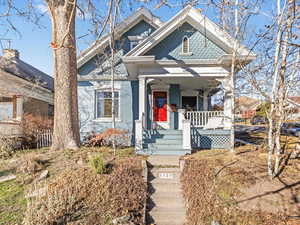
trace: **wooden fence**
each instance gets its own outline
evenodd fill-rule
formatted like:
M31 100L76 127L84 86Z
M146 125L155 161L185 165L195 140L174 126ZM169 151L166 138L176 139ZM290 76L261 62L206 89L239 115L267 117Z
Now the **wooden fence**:
M51 130L45 130L37 132L38 133L36 138L37 140L37 148L50 147L52 144L53 131Z

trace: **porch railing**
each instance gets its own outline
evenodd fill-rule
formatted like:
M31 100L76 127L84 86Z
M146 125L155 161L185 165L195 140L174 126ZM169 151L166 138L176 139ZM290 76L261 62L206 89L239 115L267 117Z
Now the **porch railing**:
M214 117L224 117L224 112L222 111L188 111L186 112L185 113L185 118L191 121L191 126L194 127L204 127L207 123L209 118Z

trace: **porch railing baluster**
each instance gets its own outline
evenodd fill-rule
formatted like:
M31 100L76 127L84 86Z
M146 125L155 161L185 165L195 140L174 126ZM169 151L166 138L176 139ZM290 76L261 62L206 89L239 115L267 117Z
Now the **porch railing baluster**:
M222 111L187 111L185 114L185 118L191 122L191 126L194 127L204 127L207 123L209 118L214 117L224 117L224 112Z

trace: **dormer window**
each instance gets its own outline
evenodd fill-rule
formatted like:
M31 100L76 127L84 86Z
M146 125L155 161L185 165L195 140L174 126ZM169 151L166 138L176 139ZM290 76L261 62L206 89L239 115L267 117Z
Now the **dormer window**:
M130 50L137 46L139 43L139 41L135 40L131 41L130 42Z
M182 53L185 54L189 54L190 53L189 44L189 38L186 36L184 36L182 40Z
M131 50L135 47L142 41L146 38L143 36L128 36L128 37L130 44L130 50Z

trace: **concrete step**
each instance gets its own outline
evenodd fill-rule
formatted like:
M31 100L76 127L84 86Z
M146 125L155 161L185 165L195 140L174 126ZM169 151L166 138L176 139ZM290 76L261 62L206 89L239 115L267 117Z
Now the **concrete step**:
M180 180L178 179L169 179L156 177L156 178L150 180L150 182L153 188L155 189L157 183L158 184L174 184L172 185L177 184L175 185L179 184L178 185L180 184ZM149 179L151 178L150 176Z
M149 172L174 172L181 173L181 171L179 167L155 167L151 169L150 168ZM179 157L178 160L179 161ZM179 164L179 162L177 163Z
M178 156L156 156L150 155L147 160L148 162L149 163L154 166L179 166L179 161L180 157Z
M175 225L173 224L180 225L184 225L185 219L185 213L184 208L180 208L182 207L175 209L169 208L155 207L153 211L152 209L149 213L150 217L155 221L155 224L160 225Z
M148 175L152 178L155 179L155 178L168 179L178 180L179 182L180 178L180 174L176 171L150 171L152 172Z
M167 192L171 193L175 196L179 195L180 193L181 195L181 189L173 188L174 187L174 183L153 183L151 189L154 189L150 192L153 194L159 192Z
M182 207L184 204L184 200L182 197L180 192L176 195L175 196L173 192L165 192L157 191L152 194L150 198L151 198L153 202L155 202L156 205L162 207L166 207L171 206L175 208L180 207Z
M165 144L159 143L150 143L152 144L147 144L148 148L162 150L167 150L165 151L174 150L182 150L182 146L183 148L182 144L173 144L163 143Z
M172 156L183 156L190 153L191 152L179 151L165 151L153 150L151 154L152 155L162 156L166 155L167 157L167 155Z

